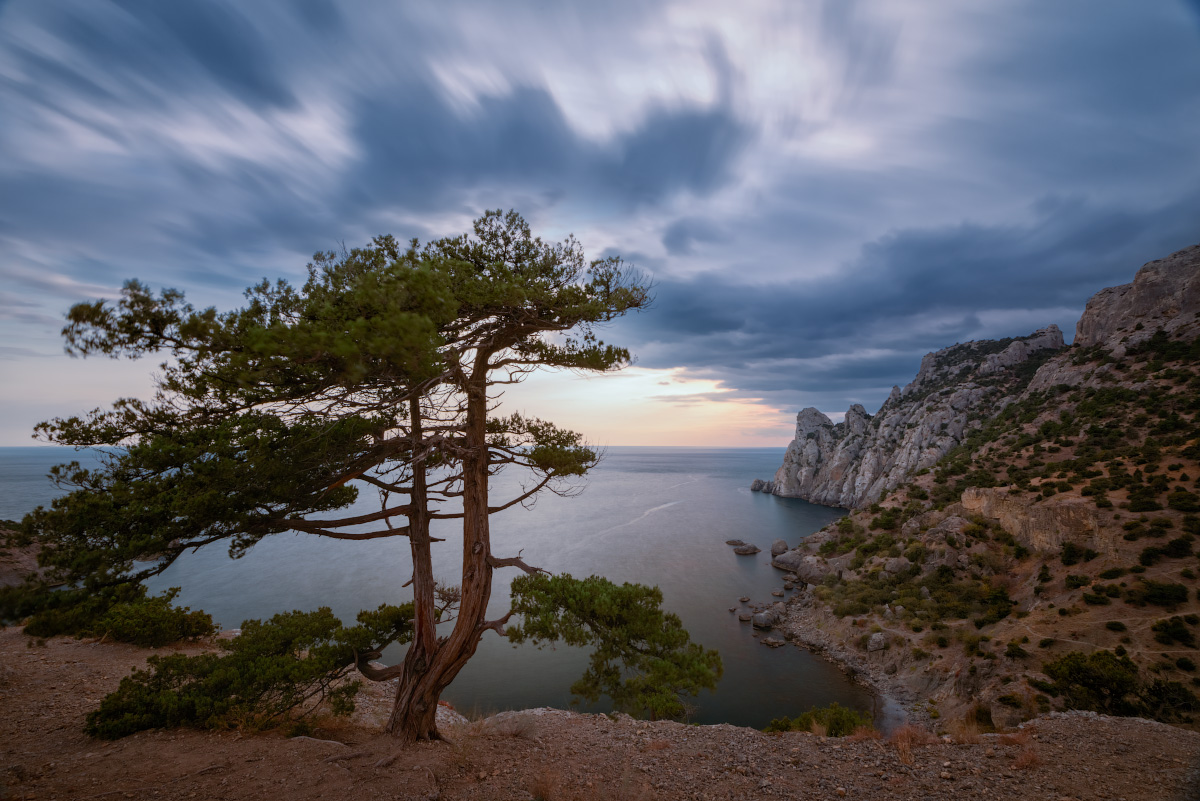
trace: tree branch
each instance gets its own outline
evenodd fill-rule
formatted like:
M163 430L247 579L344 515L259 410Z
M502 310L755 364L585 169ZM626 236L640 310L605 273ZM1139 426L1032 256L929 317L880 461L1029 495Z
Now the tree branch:
M497 569L505 567L517 567L527 574L534 575L539 573L548 574L548 571L541 568L528 565L520 556L523 551L519 551L517 556L508 558L497 558L489 554L487 561L490 567Z

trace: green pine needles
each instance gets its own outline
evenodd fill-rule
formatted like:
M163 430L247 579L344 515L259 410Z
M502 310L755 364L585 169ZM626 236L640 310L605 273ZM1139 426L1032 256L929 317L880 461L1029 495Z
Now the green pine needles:
M266 728L309 715L325 702L333 715L347 715L354 710L354 697L362 684L346 679L359 661L377 657L381 649L391 642L406 642L411 636L412 604L359 613L357 627L344 627L327 606L307 613L297 611L276 615L265 623L258 620L244 621L241 634L223 646L225 653L155 655L148 658L149 669L134 672L87 717L86 733L102 739L116 739L150 728L192 727L197 728Z
M697 695L702 689L714 690L723 670L719 654L691 641L678 616L661 610L662 594L660 588L626 583L619 585L596 575L581 580L570 576L538 574L519 577L512 582L512 611L523 616L523 622L506 630L511 642L539 644L561 641L569 645L593 648L589 666L583 677L570 686L573 694L591 703L604 694L611 698L615 708L640 718L682 718L686 713L685 697Z

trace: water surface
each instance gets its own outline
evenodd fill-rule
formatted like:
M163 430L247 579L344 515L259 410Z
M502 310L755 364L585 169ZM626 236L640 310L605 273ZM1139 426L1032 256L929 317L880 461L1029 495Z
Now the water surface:
M770 544L779 537L793 545L844 511L748 491L754 477L770 476L781 462L784 449L610 448L577 497L541 496L532 510L518 506L492 516L493 552L501 558L522 551L526 561L547 570L659 585L667 608L678 613L695 640L720 651L726 671L717 691L697 697L694 722L763 726L770 718L833 702L871 711L874 700L826 661L791 646L773 650L759 644L729 610L741 595L771 601L770 590L782 586L781 573L768 565ZM406 539L346 542L299 534L279 534L266 539L237 561L218 548L186 555L154 582L152 588L183 587L178 602L207 611L227 629L247 618L327 605L347 621L360 609L409 600L410 558ZM443 696L461 709L486 711L537 706L568 707L572 700L568 688L586 666L586 652L572 648L516 647L488 632L473 659ZM50 464L79 456L66 449L0 448L0 518L17 518L57 492L43 477ZM447 539L432 546L438 578L456 585L461 538L451 521L435 521L434 535ZM490 612L496 618L507 610L508 584L516 570L498 570ZM753 557L736 557L724 540L738 537L764 550ZM516 477L500 476L493 484L493 503L517 487ZM366 491L357 506L366 512L375 501ZM403 651L394 647L384 661L398 661Z

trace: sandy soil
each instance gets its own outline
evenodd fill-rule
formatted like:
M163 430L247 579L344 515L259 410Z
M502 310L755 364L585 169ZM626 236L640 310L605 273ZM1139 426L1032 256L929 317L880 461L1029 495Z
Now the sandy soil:
M1012 735L963 736L964 741L913 745L908 753L895 742L825 738L809 734L772 735L731 726L692 726L545 710L501 713L485 720L444 727L450 742L421 744L402 750L374 724L386 708L386 687L378 687L364 699L356 720L321 726L313 738L285 738L280 733L149 731L115 742L94 741L82 733L83 718L129 669L143 665L148 651L124 645L57 638L40 647L14 627L0 631L0 799L251 799L384 798L407 799L731 799L756 798L947 799L1187 799L1200 797L1200 735L1147 721L1071 715L1038 719Z

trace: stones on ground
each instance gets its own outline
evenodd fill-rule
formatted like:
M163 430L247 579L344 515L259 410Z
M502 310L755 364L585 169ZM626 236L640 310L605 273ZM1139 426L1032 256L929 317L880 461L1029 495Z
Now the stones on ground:
M750 544L744 544L734 548L734 553L738 555L751 555L759 553L761 549L754 545Z
M776 539L771 546L771 552L772 556L777 556L783 554L789 550L788 546L785 540L781 539Z

